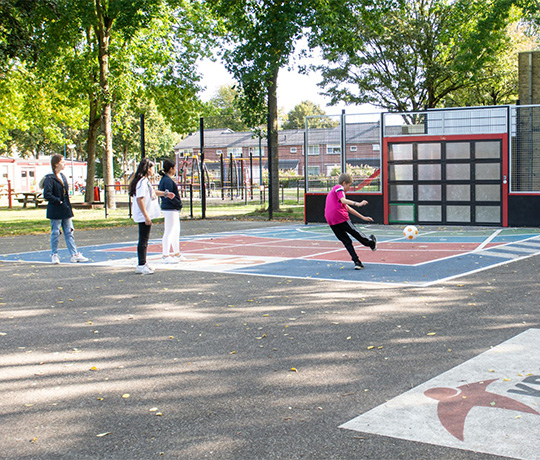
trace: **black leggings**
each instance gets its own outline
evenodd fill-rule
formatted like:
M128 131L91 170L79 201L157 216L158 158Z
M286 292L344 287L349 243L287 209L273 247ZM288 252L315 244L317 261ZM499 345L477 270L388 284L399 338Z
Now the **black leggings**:
M139 237L137 249L138 259L138 265L145 265L146 263L147 250L150 233L152 225L148 225L144 222L142 222L138 224L139 226Z
M353 246L352 240L349 236L349 233L362 244L371 248L373 247L373 241L357 230L354 226L350 220L336 225L330 226L336 236L343 244L349 253L354 263L359 262L359 258Z

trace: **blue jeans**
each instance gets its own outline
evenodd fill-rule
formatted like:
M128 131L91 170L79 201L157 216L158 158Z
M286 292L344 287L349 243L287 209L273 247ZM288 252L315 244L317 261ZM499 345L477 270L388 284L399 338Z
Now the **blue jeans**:
M67 248L72 256L76 255L78 252L73 235L74 229L71 218L66 218L64 219L51 219L51 251L52 255L57 254L58 246L58 242L61 232L60 228L62 228Z

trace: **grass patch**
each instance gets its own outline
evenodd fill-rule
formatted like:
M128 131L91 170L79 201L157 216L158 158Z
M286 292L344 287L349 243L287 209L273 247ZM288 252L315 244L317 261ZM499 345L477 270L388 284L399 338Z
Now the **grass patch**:
M46 209L42 207L38 208L6 207L0 207L0 237L22 235L46 233L50 232L50 222L46 217ZM76 230L96 229L134 225L133 220L129 218L129 210L125 207L121 207L115 210L108 210L108 215L106 219L104 209L74 209L74 225ZM207 203L206 218L225 219L230 218L254 220L261 220L268 219L267 203L262 205L258 200L246 203L242 201L225 201L219 202ZM294 200L285 200L280 210L273 213L274 220L303 221L304 204L299 204ZM184 206L181 216L183 220L191 218L190 204L188 200L184 200ZM200 202L193 205L193 219L199 219L202 215Z

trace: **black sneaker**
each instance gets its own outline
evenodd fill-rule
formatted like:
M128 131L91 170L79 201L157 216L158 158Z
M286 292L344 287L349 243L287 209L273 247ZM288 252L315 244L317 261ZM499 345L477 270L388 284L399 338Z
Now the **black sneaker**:
M357 270L361 270L365 267L364 266L361 261L357 261L359 262L355 262L355 264L354 269Z
M372 234L371 236L370 234L370 239L371 239L373 244L371 248L372 251L376 251L377 247L377 240L376 236Z

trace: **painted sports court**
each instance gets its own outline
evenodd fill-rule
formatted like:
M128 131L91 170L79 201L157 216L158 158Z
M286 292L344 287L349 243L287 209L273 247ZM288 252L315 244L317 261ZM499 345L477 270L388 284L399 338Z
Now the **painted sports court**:
M407 286L427 286L540 254L540 229L524 228L420 227L419 237L411 241L403 237L402 226L357 226L367 235L374 233L378 239L378 251L372 251L357 243L357 251L366 268L361 271L354 271L348 254L342 245L335 237L327 225L310 224L217 233L182 238L180 249L186 259L177 265L161 264L161 240L151 239L148 250L149 261L157 270L188 270L237 274L384 284ZM102 244L80 248L92 265L136 267L136 241L122 243ZM47 250L3 255L0 259L6 261L49 263L50 254ZM68 261L66 250L58 252L61 259Z

